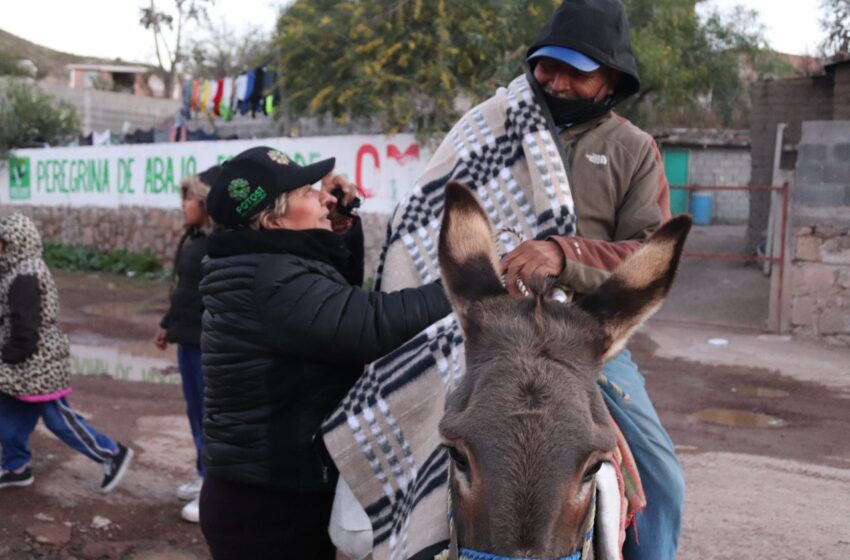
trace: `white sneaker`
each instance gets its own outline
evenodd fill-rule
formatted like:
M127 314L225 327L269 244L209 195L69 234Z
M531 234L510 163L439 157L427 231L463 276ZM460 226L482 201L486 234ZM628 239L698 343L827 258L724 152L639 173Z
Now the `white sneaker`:
M177 490L177 496L182 500L188 501L196 499L199 495L203 484L203 477L198 477L197 479L182 485Z
M196 523L200 522L199 521L199 497L197 497L189 502L182 508L181 513L181 518L189 522Z

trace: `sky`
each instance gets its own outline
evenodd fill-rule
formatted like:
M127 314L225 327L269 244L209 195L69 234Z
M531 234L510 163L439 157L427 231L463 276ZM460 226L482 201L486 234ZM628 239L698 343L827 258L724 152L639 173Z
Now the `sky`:
M151 35L139 23L139 8L146 0L8 0L16 2L14 8L5 10L0 28L38 44L74 54L107 58L118 57L127 62L156 63ZM706 0L700 7L715 6L725 13L738 3L759 12L761 21L766 27L768 41L774 49L791 54L816 54L818 44L823 36L818 23L820 13L818 0ZM256 27L268 33L272 31L280 5L288 4L288 0L216 0L209 10L211 19L215 22L225 21L229 27L238 31Z
M40 45L73 54L111 59L118 57L127 62L156 63L152 34L139 24L139 8L149 4L147 0L3 0L14 3L14 8L3 10L4 15L0 21L0 29ZM225 21L228 27L238 31L257 27L268 33L273 30L279 7L289 2L283 0L215 0L209 9L209 17L214 23ZM157 6L174 5L171 1L158 0ZM187 31L191 37L192 29L187 27Z
M785 53L803 55L817 55L818 47L824 36L819 24L821 13L819 0L708 0L701 5L698 11L707 7L715 6L723 13L728 13L734 6L739 4L758 12L760 21L765 25L768 42L772 48Z

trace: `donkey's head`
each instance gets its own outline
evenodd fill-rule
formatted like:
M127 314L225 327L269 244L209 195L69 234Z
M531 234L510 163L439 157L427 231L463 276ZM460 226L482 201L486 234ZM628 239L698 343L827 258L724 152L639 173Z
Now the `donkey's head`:
M611 455L617 443L610 417L596 384L603 362L621 351L631 333L659 307L672 282L691 219L681 216L662 227L595 292L572 304L552 300L551 285L542 280L531 285L531 297L511 298L500 281L491 224L470 190L458 183L447 185L439 249L440 263L445 286L465 335L466 374L448 398L439 431L454 463L451 487L456 528L460 546L503 556L524 557L559 557L579 549L583 541L582 527L591 505L594 474Z

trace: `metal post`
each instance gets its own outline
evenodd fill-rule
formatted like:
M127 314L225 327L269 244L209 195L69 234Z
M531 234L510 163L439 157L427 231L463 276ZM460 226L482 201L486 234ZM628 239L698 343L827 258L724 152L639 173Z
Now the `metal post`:
M787 184L780 197L777 191L771 192L765 256L770 257L764 264L764 274L770 274L770 289L768 319L768 329L775 332L782 331L783 286L786 269L784 262L787 237L786 233L787 221L788 188ZM787 123L778 123L776 132L771 186L781 186L779 179L784 131ZM779 263L778 267L773 265Z
M767 257L775 257L776 231L777 222L776 213L778 210L778 193L775 191L771 191L770 200L768 224L766 234L766 246L764 255ZM782 145L784 140L784 130L786 127L786 123L778 123L776 133L771 181L771 186L780 186L779 174L781 162ZM763 271L765 275L770 275L773 262L769 260L763 263Z

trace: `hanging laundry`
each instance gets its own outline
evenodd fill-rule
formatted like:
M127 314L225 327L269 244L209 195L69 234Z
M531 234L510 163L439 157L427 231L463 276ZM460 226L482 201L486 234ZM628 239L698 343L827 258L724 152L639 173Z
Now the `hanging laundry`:
M206 115L213 115L215 111L215 99L218 94L219 84L218 80L209 80L210 88L210 94L208 98Z
M197 114L200 96L200 80L196 79L192 81L192 94L190 108L190 114Z
M224 78L219 78L216 83L216 92L213 98L213 114L220 116L220 104L223 97L224 91L223 85L224 81Z
M198 116L202 117L206 116L207 110L207 106L210 100L211 86L209 80L202 80L200 99L198 109Z
M247 87L248 78L247 77L247 73L241 73L236 79L234 85L234 99L232 105L232 112L236 114L241 111L241 106L245 98Z
M254 87L249 97L249 105L252 117L255 117L257 111L261 110L261 100L263 96L264 82L264 76L265 72L263 67L257 67L254 72Z
M188 79L183 82L182 88L182 97L181 112L186 115L189 115L191 110L192 90L192 80Z
M264 96L262 100L262 109L265 115L273 115L279 100L276 91L277 73L267 67L264 74Z
M92 145L97 146L111 145L111 132L108 130L101 132L92 132Z
M125 143L130 144L134 144L153 143L154 139L154 129L152 128L148 130L138 129L130 133L125 136Z
M222 90L222 97L218 107L219 113L224 120L228 121L232 119L233 113L232 109L233 105L234 91L234 79L229 77L223 79Z
M204 141L217 140L219 136L215 133L208 133L202 129L198 129L193 131L189 130L187 133L187 141Z
M249 71L247 74L247 80L245 92L245 96L240 104L240 114L244 115L247 114L250 109L251 99L255 86L255 75L253 71Z

